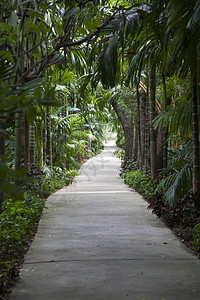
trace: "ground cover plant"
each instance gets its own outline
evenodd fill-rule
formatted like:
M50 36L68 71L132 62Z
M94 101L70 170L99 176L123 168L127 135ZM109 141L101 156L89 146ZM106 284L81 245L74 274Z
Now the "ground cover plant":
M49 168L47 167L42 170L36 170L34 167L34 173L29 174L28 181L22 188L20 195L18 195L18 199L6 198L2 206L2 212L0 216L0 255L1 259L0 266L0 299L4 299L4 297L9 290L12 289L13 281L17 278L24 256L30 245L36 231L43 209L45 209L45 203L47 196L63 186L71 183L74 177L78 174L78 170L70 170L64 171L59 168Z

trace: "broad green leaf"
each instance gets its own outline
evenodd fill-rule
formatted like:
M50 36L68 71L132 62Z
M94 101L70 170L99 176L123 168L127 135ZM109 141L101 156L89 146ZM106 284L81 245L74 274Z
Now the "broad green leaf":
M96 16L94 21L94 25L95 27L99 27L100 23L100 19L99 16Z
M12 27L16 27L14 26L16 25L18 21L18 17L16 13L14 12L12 12L10 17L9 19L9 23Z
M41 57L41 53L34 53L31 55L35 58L40 59Z
M89 19L85 19L84 24L87 29L89 32L93 30L91 29L95 28L93 26L93 22Z
M42 113L41 112L41 109L39 105L35 105L35 109L38 114Z

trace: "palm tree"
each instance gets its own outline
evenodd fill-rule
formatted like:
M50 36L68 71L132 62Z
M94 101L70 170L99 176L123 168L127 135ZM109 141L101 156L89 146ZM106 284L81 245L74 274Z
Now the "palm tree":
M171 59L176 59L179 69L183 75L190 71L191 81L191 91L192 95L191 100L191 105L193 109L192 133L193 139L193 193L199 196L200 192L200 173L199 150L199 131L198 108L198 62L199 45L200 37L200 5L199 1L194 0L190 1L184 0L183 1L179 0L175 2L171 0L166 3L169 16L168 21L168 30L173 33L172 40L173 50L171 55ZM195 202L196 206L200 206L200 202L198 196Z
M156 115L155 107L156 107L155 103L156 77L156 73L152 65L152 61L150 64L150 139L151 159L151 176L152 178L156 178L158 173L157 156L157 142L156 131L154 127L153 126L153 121Z

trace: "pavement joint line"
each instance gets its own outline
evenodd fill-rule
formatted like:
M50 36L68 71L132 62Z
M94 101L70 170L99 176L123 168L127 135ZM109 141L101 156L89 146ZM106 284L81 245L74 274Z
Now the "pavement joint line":
M195 259L193 258L188 259L180 258L166 258L168 257L154 258L153 259L146 257L148 258L133 258L125 259L127 258L122 258L108 259L110 258L104 259L105 258L99 259L74 259L56 260L45 261L29 262L24 262L23 265L43 264L54 263L71 262L87 262L92 261L90 262L99 261L192 261Z

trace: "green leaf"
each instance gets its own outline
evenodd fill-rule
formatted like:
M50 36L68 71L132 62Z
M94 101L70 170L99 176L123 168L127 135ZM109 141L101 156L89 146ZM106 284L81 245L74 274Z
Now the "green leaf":
M26 27L28 30L28 31L32 31L36 33L36 34L40 34L40 27L33 23L28 23Z
M33 53L32 56L37 59L41 59L41 53Z
M14 26L16 25L18 21L18 17L16 13L14 12L12 12L8 22L10 26L11 25L12 27L16 27Z
M42 92L42 88L40 87L36 87L38 88L34 89L34 97L37 99L41 99Z
M35 107L29 107L26 111L26 119L28 122L32 122L36 119L37 115L37 111L36 111Z
M90 19L85 19L84 24L88 31L91 32L94 27L93 26L93 21L92 23Z
M48 7L44 2L40 2L40 7L43 12L46 12Z
M26 12L26 14L33 17L37 17L42 18L43 16L43 14L37 11L31 10L30 10Z
M64 15L63 20L65 20L73 15L78 11L78 7L75 8L74 8L71 10L67 9Z
M5 31L9 32L11 29L11 25L7 23L2 23L1 26L1 32Z
M2 49L1 54L3 58L4 56L5 60L8 60L9 62L13 63L13 58L10 52L11 51L3 50Z
M2 192L10 194L10 193L14 191L14 187L13 184L12 184L8 182L5 182L1 184L1 190Z
M24 90L36 88L34 87L38 87L38 85L40 85L43 79L41 78L37 78L35 79L34 79L25 84L23 87Z

